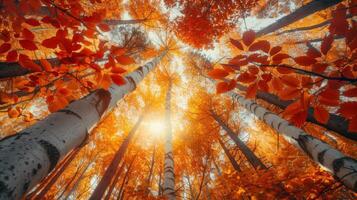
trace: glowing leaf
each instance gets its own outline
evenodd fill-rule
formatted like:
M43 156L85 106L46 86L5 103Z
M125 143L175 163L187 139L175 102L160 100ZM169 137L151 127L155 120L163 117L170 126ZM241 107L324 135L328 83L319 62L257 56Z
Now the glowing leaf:
M121 55L123 56L118 56L115 58L117 62L123 65L129 65L135 63L134 59L128 56L127 56Z
M209 72L208 73L209 76L215 79L221 79L229 75L230 74L226 71L222 69L214 69Z

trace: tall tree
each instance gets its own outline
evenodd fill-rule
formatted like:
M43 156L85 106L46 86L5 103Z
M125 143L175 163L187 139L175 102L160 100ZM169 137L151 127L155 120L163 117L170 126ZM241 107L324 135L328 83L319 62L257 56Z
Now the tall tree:
M2 199L19 199L31 188L35 186L41 179L45 177L68 152L82 143L86 138L88 133L106 112L110 111L117 102L126 94L134 90L136 86L145 76L149 72L155 67L166 53L164 50L157 58L127 75L123 86L112 85L108 91L102 89L94 92L80 100L75 101L61 111L49 115L46 119L23 131L15 135L5 138L0 141L0 146L1 150L0 157L4 162L0 162L0 168L3 173L0 175L0 179L4 188L2 193L0 194ZM21 165L14 163L14 162L24 161ZM17 171L18 173L13 175L13 171Z

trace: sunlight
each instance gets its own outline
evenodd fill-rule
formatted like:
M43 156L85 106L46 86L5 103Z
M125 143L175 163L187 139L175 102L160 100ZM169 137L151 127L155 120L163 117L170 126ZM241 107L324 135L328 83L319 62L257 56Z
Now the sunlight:
M162 137L164 135L165 129L165 124L164 120L152 120L148 122L147 121L148 134L149 134L154 137L157 138Z

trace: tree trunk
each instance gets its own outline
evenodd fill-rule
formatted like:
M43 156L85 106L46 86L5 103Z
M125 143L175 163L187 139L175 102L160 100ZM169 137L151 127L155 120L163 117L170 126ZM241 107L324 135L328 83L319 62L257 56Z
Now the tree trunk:
M341 0L314 0L299 8L292 13L283 17L272 24L262 29L256 33L256 37L260 37L267 34L271 33L281 28L291 24L308 16L317 12L325 9L335 5L343 1Z
M151 183L151 181L153 173L155 162L156 146L154 145L152 156L151 161L149 172L148 179L147 177L147 182L146 191L145 191L148 196L150 192L150 188L149 190Z
M239 138L236 133L234 133L232 129L230 129L226 123L224 123L222 119L212 110L210 111L211 115L221 127L225 130L228 135L235 143L240 150L252 166L256 169L260 168L261 169L267 169L267 168L259 158L255 155L253 151L251 151L247 145L242 141Z
M112 161L106 170L101 180L97 186L89 199L90 200L95 200L100 199L103 197L106 190L110 184L115 172L119 165L128 147L130 142L138 128L140 124L143 119L143 115L141 115L136 123L124 140L114 156Z
M139 24L144 22L148 20L149 19L138 19L122 20L118 20L113 19L109 20L104 20L104 24L105 23L112 26L122 25L126 25Z
M241 172L242 171L239 165L236 161L234 157L231 154L223 142L219 137L218 140L218 141L220 145L221 146L233 167L237 172ZM219 174L221 174L220 171Z
M125 165L125 161L124 160L117 172L113 180L105 197L105 200L109 200L114 189L116 184L117 184L117 183L122 172Z
M259 118L278 132L286 137L288 142L293 144L302 150L313 160L322 166L323 168L331 173L339 180L345 185L356 192L357 190L357 160L353 158L346 156L332 147L316 138L306 133L302 130L292 125L287 121L275 114L260 106L254 101L245 99L244 97L236 93L230 92L231 97Z
M325 128L328 130L335 132L347 138L357 141L357 134L348 131L348 120L347 120L343 117L330 113L328 122L325 124L318 122L314 117L313 112L314 114L314 109L310 107L309 106L308 112L307 121L316 124ZM266 92L260 91L258 91L256 97L276 106L282 109L284 109L292 103L294 102L292 101L286 101L280 100L278 96ZM244 85L237 84L236 88L237 88L242 91L246 91L248 87L242 86Z
M174 164L172 148L172 137L171 116L171 99L172 81L170 80L166 95L165 112L166 136L165 147L165 151L164 172L164 183L163 187L164 191L163 192L165 197L169 200L174 200L176 199L175 190L175 181L174 168Z
M20 199L27 191L33 187L52 171L59 161L63 159L71 150L81 145L88 136L88 134L101 118L109 112L124 95L134 90L139 82L156 66L167 51L164 51L155 59L125 76L126 83L122 86L112 85L108 91L101 89L95 91L79 100L74 101L62 110L51 114L43 120L17 134L5 138L0 141L0 171L0 199Z
M132 166L136 158L136 154L130 163L124 177L123 176L123 180L119 190L119 193L117 199L122 199L124 195L124 187L128 181Z
M50 179L50 180L44 188L45 189L42 189L40 193L33 198L35 200L42 200L46 194L53 185L58 179L60 176L72 161L80 151L80 148L74 150L73 154L70 155L66 161L56 173L53 178Z

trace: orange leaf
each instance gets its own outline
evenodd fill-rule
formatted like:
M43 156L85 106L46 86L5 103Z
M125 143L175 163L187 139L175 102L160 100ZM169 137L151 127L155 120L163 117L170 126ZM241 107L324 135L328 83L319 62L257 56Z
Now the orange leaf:
M325 56L331 48L333 40L333 34L329 34L331 35L325 37L322 42L321 45L321 51Z
M329 113L324 107L320 106L316 106L314 109L314 118L319 122L323 124L326 124L329 118Z
M34 42L30 40L20 40L19 42L21 46L25 49L30 50L36 50L38 49Z
M248 98L255 98L257 92L258 86L258 84L256 83L252 83L254 84L249 85L247 89L245 97Z
M281 91L283 89L283 85L280 79L278 78L273 78L271 83L273 88L274 88L275 91Z
M282 59L286 59L290 57L289 55L283 53L279 53L279 54L274 55L272 59L274 61L278 62L284 60Z
M117 62L123 65L129 65L135 63L134 59L128 56L127 56L121 55L123 56L118 56L115 58Z
M120 67L114 66L116 67L112 67L111 70L112 73L121 73L119 74L124 73L126 72L126 70Z
M349 89L345 91L344 91L343 95L347 97L357 97L357 88L351 88L353 89Z
M251 74L247 72L243 72L245 73L240 74L237 80L240 82L247 83L249 83L255 81L257 77L256 76Z
M244 50L243 46L240 41L232 39L230 39L230 42L236 47L241 50Z
M20 114L20 110L21 109L12 107L8 109L8 116L11 118L15 118L19 116L20 116L21 112Z
M121 76L117 74L112 74L111 77L112 80L115 84L120 85L124 85L126 83L125 79Z
M300 85L300 81L294 76L285 75L281 77L281 81L286 85L293 87L299 87Z
M49 61L45 59L41 59L40 61L42 66L45 71L51 71L52 70L52 66L51 63L47 62Z
M315 59L308 56L302 56L294 58L294 61L298 64L304 66L308 66L316 63L316 60Z
M260 40L262 41L258 41L254 43L249 47L249 51L256 51L261 50L267 53L269 52L270 48L270 44L269 42L265 40Z
M98 27L99 27L101 31L106 32L110 31L110 29L109 25L105 24L99 24Z
M9 52L6 57L6 61L9 62L13 62L17 61L18 55L16 50L13 50Z
M357 102L345 102L340 105L340 109L338 111L341 115L349 119L353 118L353 117L357 116Z
M19 63L21 66L30 70L36 72L42 71L42 68L27 57L26 55L20 54L19 59Z
M303 108L302 109L301 101L296 101L287 106L283 112L284 117L289 118L290 118L294 115L301 111Z
M208 71L208 76L209 76L215 79L221 79L229 75L230 74L226 71L222 69L215 69L211 70L209 73Z
M224 82L219 82L216 86L216 93L218 94L223 93L229 91L229 87L228 83Z
M22 37L25 39L30 40L34 40L35 36L29 29L25 28L22 30Z
M282 100L292 100L296 98L301 95L301 90L299 88L291 87L285 87L284 89L280 91L279 96Z
M255 32L252 30L248 30L250 31L247 31L243 33L243 43L247 46L248 46L252 43L254 42L255 38Z
M11 48L11 44L7 43L3 43L0 47L0 54L4 53L10 50Z

